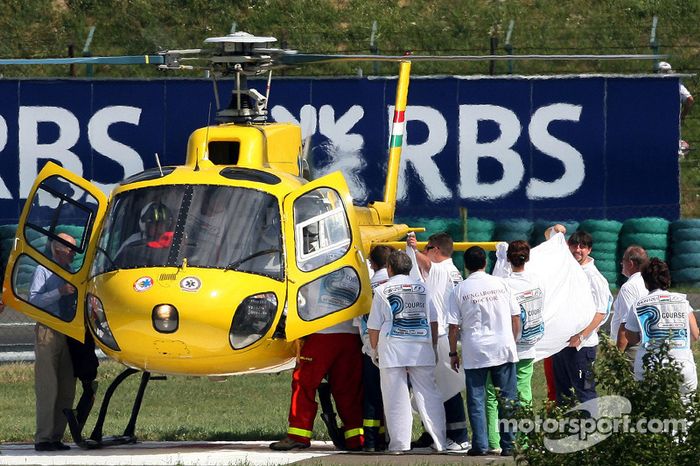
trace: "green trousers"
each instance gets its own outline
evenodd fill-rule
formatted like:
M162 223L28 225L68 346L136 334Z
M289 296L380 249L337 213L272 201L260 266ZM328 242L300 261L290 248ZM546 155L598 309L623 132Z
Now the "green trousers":
M494 386L489 375L487 379L486 413L487 421L488 437L489 449L496 449L500 448L500 438L498 426L498 403ZM532 401L532 394L531 381L533 373L534 359L524 359L516 363L517 390L518 394L519 402L530 404Z

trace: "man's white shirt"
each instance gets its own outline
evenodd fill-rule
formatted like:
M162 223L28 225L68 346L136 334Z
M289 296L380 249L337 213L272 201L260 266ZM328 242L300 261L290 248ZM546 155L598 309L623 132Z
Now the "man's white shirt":
M630 276L626 282L621 286L613 305L614 312L611 323L611 339L616 340L620 329L624 330L624 325L629 318L634 318L634 306L637 301L648 294L647 290L640 272L636 272Z
M589 257L590 260L585 264L582 267L588 279L590 285L596 312L606 316L596 329L581 343L581 347L594 347L599 344L598 329L608 319L613 300L608 283L604 276L600 273L594 263L594 259Z
M448 302L448 323L461 326L462 365L464 369L474 369L501 365L505 363L518 361L517 351L512 329L512 316L520 316L520 309L510 288L503 279L491 276L481 270L473 273L455 288Z
M435 312L426 295L426 285L406 275L396 275L375 289L367 327L374 330L379 330L378 352L380 369L394 367L435 366L435 355L433 349L430 322L435 320Z
M428 299L433 302L437 313L438 333L438 337L447 334L448 323L447 314L447 304L448 298L457 284L461 283L462 279L461 274L454 264L450 257L441 262L432 262L426 283L428 287Z

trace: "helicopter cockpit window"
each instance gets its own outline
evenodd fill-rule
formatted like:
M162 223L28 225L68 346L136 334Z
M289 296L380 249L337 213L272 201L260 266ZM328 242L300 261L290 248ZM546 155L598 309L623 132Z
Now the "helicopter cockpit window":
M188 267L218 268L259 274L280 280L284 275L280 214L277 198L266 193L246 188L206 185L171 185L127 191L116 197L107 214L94 264L93 275L112 270L144 267L181 266L186 262Z
M12 273L12 291L20 299L66 322L72 321L75 316L77 301L77 294L75 286L50 271L27 255L21 255L14 265ZM58 258L65 251L58 251L64 246L61 244L55 244L53 249ZM70 259L63 257L59 262Z
M341 199L337 192L329 188L319 188L299 197L294 203L295 236L297 248L296 253L296 258L299 269L303 271L311 271L336 260L346 254L350 247L351 239L349 224Z
M169 258L174 240L177 216L183 201L186 185L166 185L150 188L139 189L125 192L115 198L106 216L92 271L93 275L120 268L132 268L169 265Z
M325 316L349 307L358 299L360 290L360 279L356 271L351 267L344 267L340 269L325 275L301 287L298 292L297 301L299 317L306 321L311 321Z
M280 209L277 198L261 191L246 188L211 185L193 186L192 200L188 210L182 247L179 254L179 262L186 258L189 266L221 268L264 275L279 280L283 279L284 273Z
M84 253L89 241L89 234L97 209L97 201L91 194L60 176L51 176L43 181L38 188L35 195L31 200L31 206L25 224L23 233L25 241L48 259L59 265L70 272L76 272L82 268L84 259ZM51 248L51 244L57 244L64 248L71 256L69 261L56 259Z

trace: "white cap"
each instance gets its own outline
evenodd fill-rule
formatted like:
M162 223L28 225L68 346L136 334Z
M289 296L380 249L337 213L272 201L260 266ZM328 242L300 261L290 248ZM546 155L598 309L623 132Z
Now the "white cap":
M667 62L663 61L658 63L658 68L659 72L664 73L669 73L673 72L671 65Z

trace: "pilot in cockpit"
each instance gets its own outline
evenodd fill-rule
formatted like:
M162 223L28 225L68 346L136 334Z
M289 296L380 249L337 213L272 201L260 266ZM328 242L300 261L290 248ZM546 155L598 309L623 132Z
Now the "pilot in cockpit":
M143 209L139 221L139 225L141 229L140 238L130 242L125 242L116 258L115 263L120 266L152 266L165 265L173 237L173 217L169 207L159 202L152 202Z

